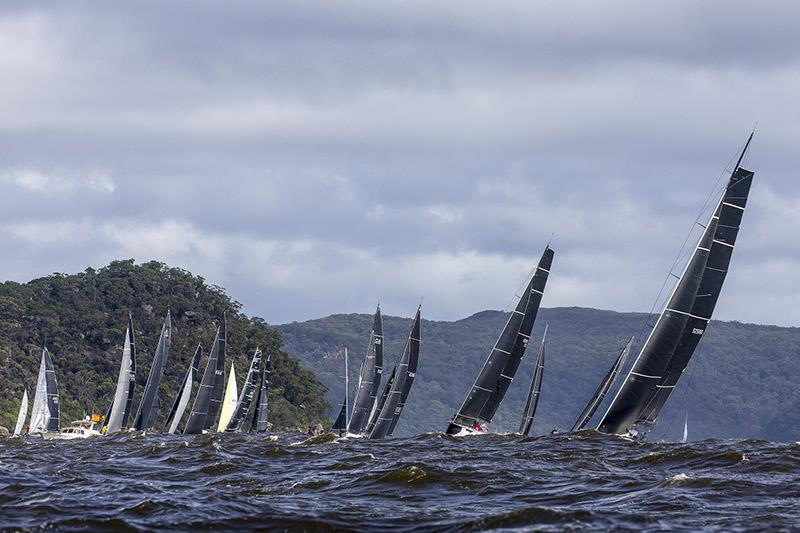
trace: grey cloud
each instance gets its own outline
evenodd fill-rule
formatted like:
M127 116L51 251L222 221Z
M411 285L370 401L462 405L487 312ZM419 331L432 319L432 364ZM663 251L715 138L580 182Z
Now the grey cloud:
M155 258L189 268L224 286L250 310L274 322L340 311L369 310L380 297L390 312L409 314L423 294L430 317L456 318L486 307L502 307L554 231L558 257L546 305L587 305L624 310L648 310L678 249L714 182L758 119L760 126L749 163L759 174L719 316L761 322L797 323L800 318L790 301L800 295L797 285L776 283L800 263L791 239L798 224L798 123L797 6L787 2L766 9L748 4L679 2L664 6L622 2L557 5L465 3L456 10L444 3L315 3L292 6L263 2L147 2L134 5L85 2L76 4L3 4L0 20L0 72L10 82L0 87L0 245L12 252L0 268L1 278L23 279L53 271L79 270L118 257ZM750 305L759 266L775 275L761 290L762 305ZM58 185L44 191L14 178L20 172Z

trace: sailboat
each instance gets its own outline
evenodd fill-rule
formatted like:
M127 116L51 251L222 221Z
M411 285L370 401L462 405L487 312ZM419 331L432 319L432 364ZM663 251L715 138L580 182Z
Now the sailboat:
M360 369L357 390L353 405L352 412L347 425L347 433L353 435L363 435L368 425L370 417L375 407L379 390L383 366L383 329L381 313L379 304L375 313L366 355Z
M58 434L60 427L60 408L57 382L51 355L45 346L42 353L40 365L29 425L29 434L40 433L43 437L47 434Z
M206 365L198 392L184 430L184 434L199 434L214 428L222 397L223 386L225 381L224 370L226 335L226 320L225 315L218 329Z
M202 354L202 345L198 344L192 360L179 390L178 396L175 399L166 420L164 427L164 431L169 434L174 434L182 418L189 401L191 394L193 381L195 381L199 370L199 365Z
M479 421L491 422L515 375L526 349L544 292L555 252L547 245L541 258L523 293L460 408L447 428L447 433L451 435L464 435L483 432Z
M375 419L369 434L369 439L381 439L392 435L406 402L417 371L420 346L421 324L421 305L417 311L401 357L393 373L393 378L386 394L382 401L381 409L374 414Z
M540 396L542 380L545 362L545 344L548 328L546 324L535 364L534 371L528 396L526 401L520 426L519 433L524 436L528 436L530 432Z
M685 416L685 421L682 438L681 442L685 444L688 440L688 411Z
M262 359L262 370L260 374L260 384L258 393L254 405L255 405L250 432L259 434L264 433L268 430L268 396L271 372L271 354L267 353L266 359Z
M226 430L236 408L238 400L238 389L235 374L235 369L232 363L221 408L220 416L217 428L217 432L223 432Z
M347 346L344 349L344 369L345 389L344 400L339 414L331 428L334 431L338 432L340 436L345 436L349 425L349 399L348 395L349 387L348 356Z
M28 405L29 401L27 388L23 394L20 407L13 434L13 436L20 436L22 432L27 415Z
M262 352L258 347L253 356L243 387L231 416L224 430L227 432L240 432L247 413L250 409L261 378L261 364Z
M128 325L126 331L117 384L113 400L105 418L104 429L104 434L111 434L127 428L134 392L136 375L135 366L135 343L132 317L129 313Z
M626 345L619 354L614 364L608 372L601 383L595 391L589 402L585 407L572 427L571 431L573 432L582 430L593 416L612 386L624 365L629 354L635 337L631 337Z
M171 342L171 323L170 312L168 311L163 325L142 398L135 419L133 429L140 431L145 431L150 430L154 426L157 413L159 406L158 391L163 374Z
M754 173L740 166L752 139L751 133L707 225L695 248L666 305L619 390L599 423L598 431L609 434L634 435L639 433L638 429L653 426L662 408L687 366L710 321L728 270L752 183Z

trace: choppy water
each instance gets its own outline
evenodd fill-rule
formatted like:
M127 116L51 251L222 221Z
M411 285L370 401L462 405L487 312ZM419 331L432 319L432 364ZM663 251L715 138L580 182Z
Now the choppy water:
M304 436L280 435L275 442L256 436L208 435L194 437L122 436L63 442L0 440L0 523L3 528L53 528L61 530L188 529L371 529L430 530L609 528L660 529L792 529L800 527L800 445L749 441L708 441L685 444L635 443L593 433L527 438L496 435L456 438L435 434L379 442L318 437L299 444Z

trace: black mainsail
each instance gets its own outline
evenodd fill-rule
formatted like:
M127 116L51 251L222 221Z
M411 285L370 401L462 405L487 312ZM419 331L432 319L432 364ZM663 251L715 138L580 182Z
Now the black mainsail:
M215 346L217 347L216 368L214 375L215 378L208 406L208 411L206 419L206 430L213 430L215 426L217 417L220 411L226 383L225 367L226 353L226 314L223 314L223 318L218 337L215 341ZM212 345L212 353L214 348Z
M224 372L221 378L218 374L218 361L220 357L220 342L224 335L225 322L223 318L222 325L218 328L206 365L198 392L184 430L184 434L197 434L201 433L206 429L212 427L216 413L210 416L210 406L212 399L212 394L217 380L224 381ZM208 421L209 417L212 421Z
M255 393L260 381L261 373L261 357L262 353L260 349L256 348L246 377L245 382L230 421L225 429L225 432L240 432L247 413L250 409Z
M740 166L753 135L751 134L711 218L656 324L624 381L598 426L598 431L611 434L625 434L638 425L653 426L660 411L686 367L709 323L727 273L751 186L754 173Z
M267 353L266 359L262 358L262 370L260 374L260 385L258 395L255 402L255 408L250 433L265 433L268 428L268 398L271 370L271 353Z
M406 376L401 393L399 401L392 418L387 435L388 436L392 435L405 405L415 378L417 370L421 339L421 324L420 309L418 309L407 343L410 353L409 364L406 370Z
M614 364L610 369L600 384L572 427L571 431L575 432L584 429L601 404L622 369L629 354L635 337L631 337L618 356Z
M154 357L140 404L138 409L133 428L138 431L145 431L153 428L159 405L158 396L158 390L163 376L165 364L168 356L171 342L171 322L170 311L168 310L161 332Z
M47 432L58 432L60 428L60 406L57 381L51 356L49 350L45 347L43 351L43 356L45 360L45 376L47 396L47 406L49 410L50 416L47 422L46 429Z
M199 365L202 354L202 345L198 344L195 352L189 367L168 415L164 427L164 432L171 434L175 433L182 417L191 395L192 384L196 379L199 369Z
M369 439L381 439L389 435L400 416L407 396L415 376L419 354L420 332L420 309L419 307L401 357L393 373L394 378L381 409L376 415L375 422L369 434Z
M347 431L354 434L362 434L365 430L377 399L377 394L379 390L383 364L383 328L379 305L376 310L366 355L360 370L357 392L353 404L352 413L349 420Z
M519 433L524 436L528 436L530 432L540 396L543 373L545 362L545 344L548 327L546 325L542 338L536 361L530 388L523 412Z
M464 428L472 428L479 419L490 423L502 401L508 388L514 377L525 352L544 292L555 252L547 246L532 276L481 370L460 408L447 429L447 434L458 434Z

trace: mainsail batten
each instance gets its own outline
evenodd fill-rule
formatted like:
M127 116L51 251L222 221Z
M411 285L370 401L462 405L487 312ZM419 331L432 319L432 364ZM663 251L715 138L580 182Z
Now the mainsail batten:
M754 173L737 165L713 214L656 324L599 425L598 432L624 434L638 424L652 425L686 367L710 321L726 275L747 201Z
M536 268L523 293L460 408L447 429L448 434L457 434L465 427L472 427L480 419L490 423L503 399L509 386L513 380L526 349L544 292L555 252L547 246Z

